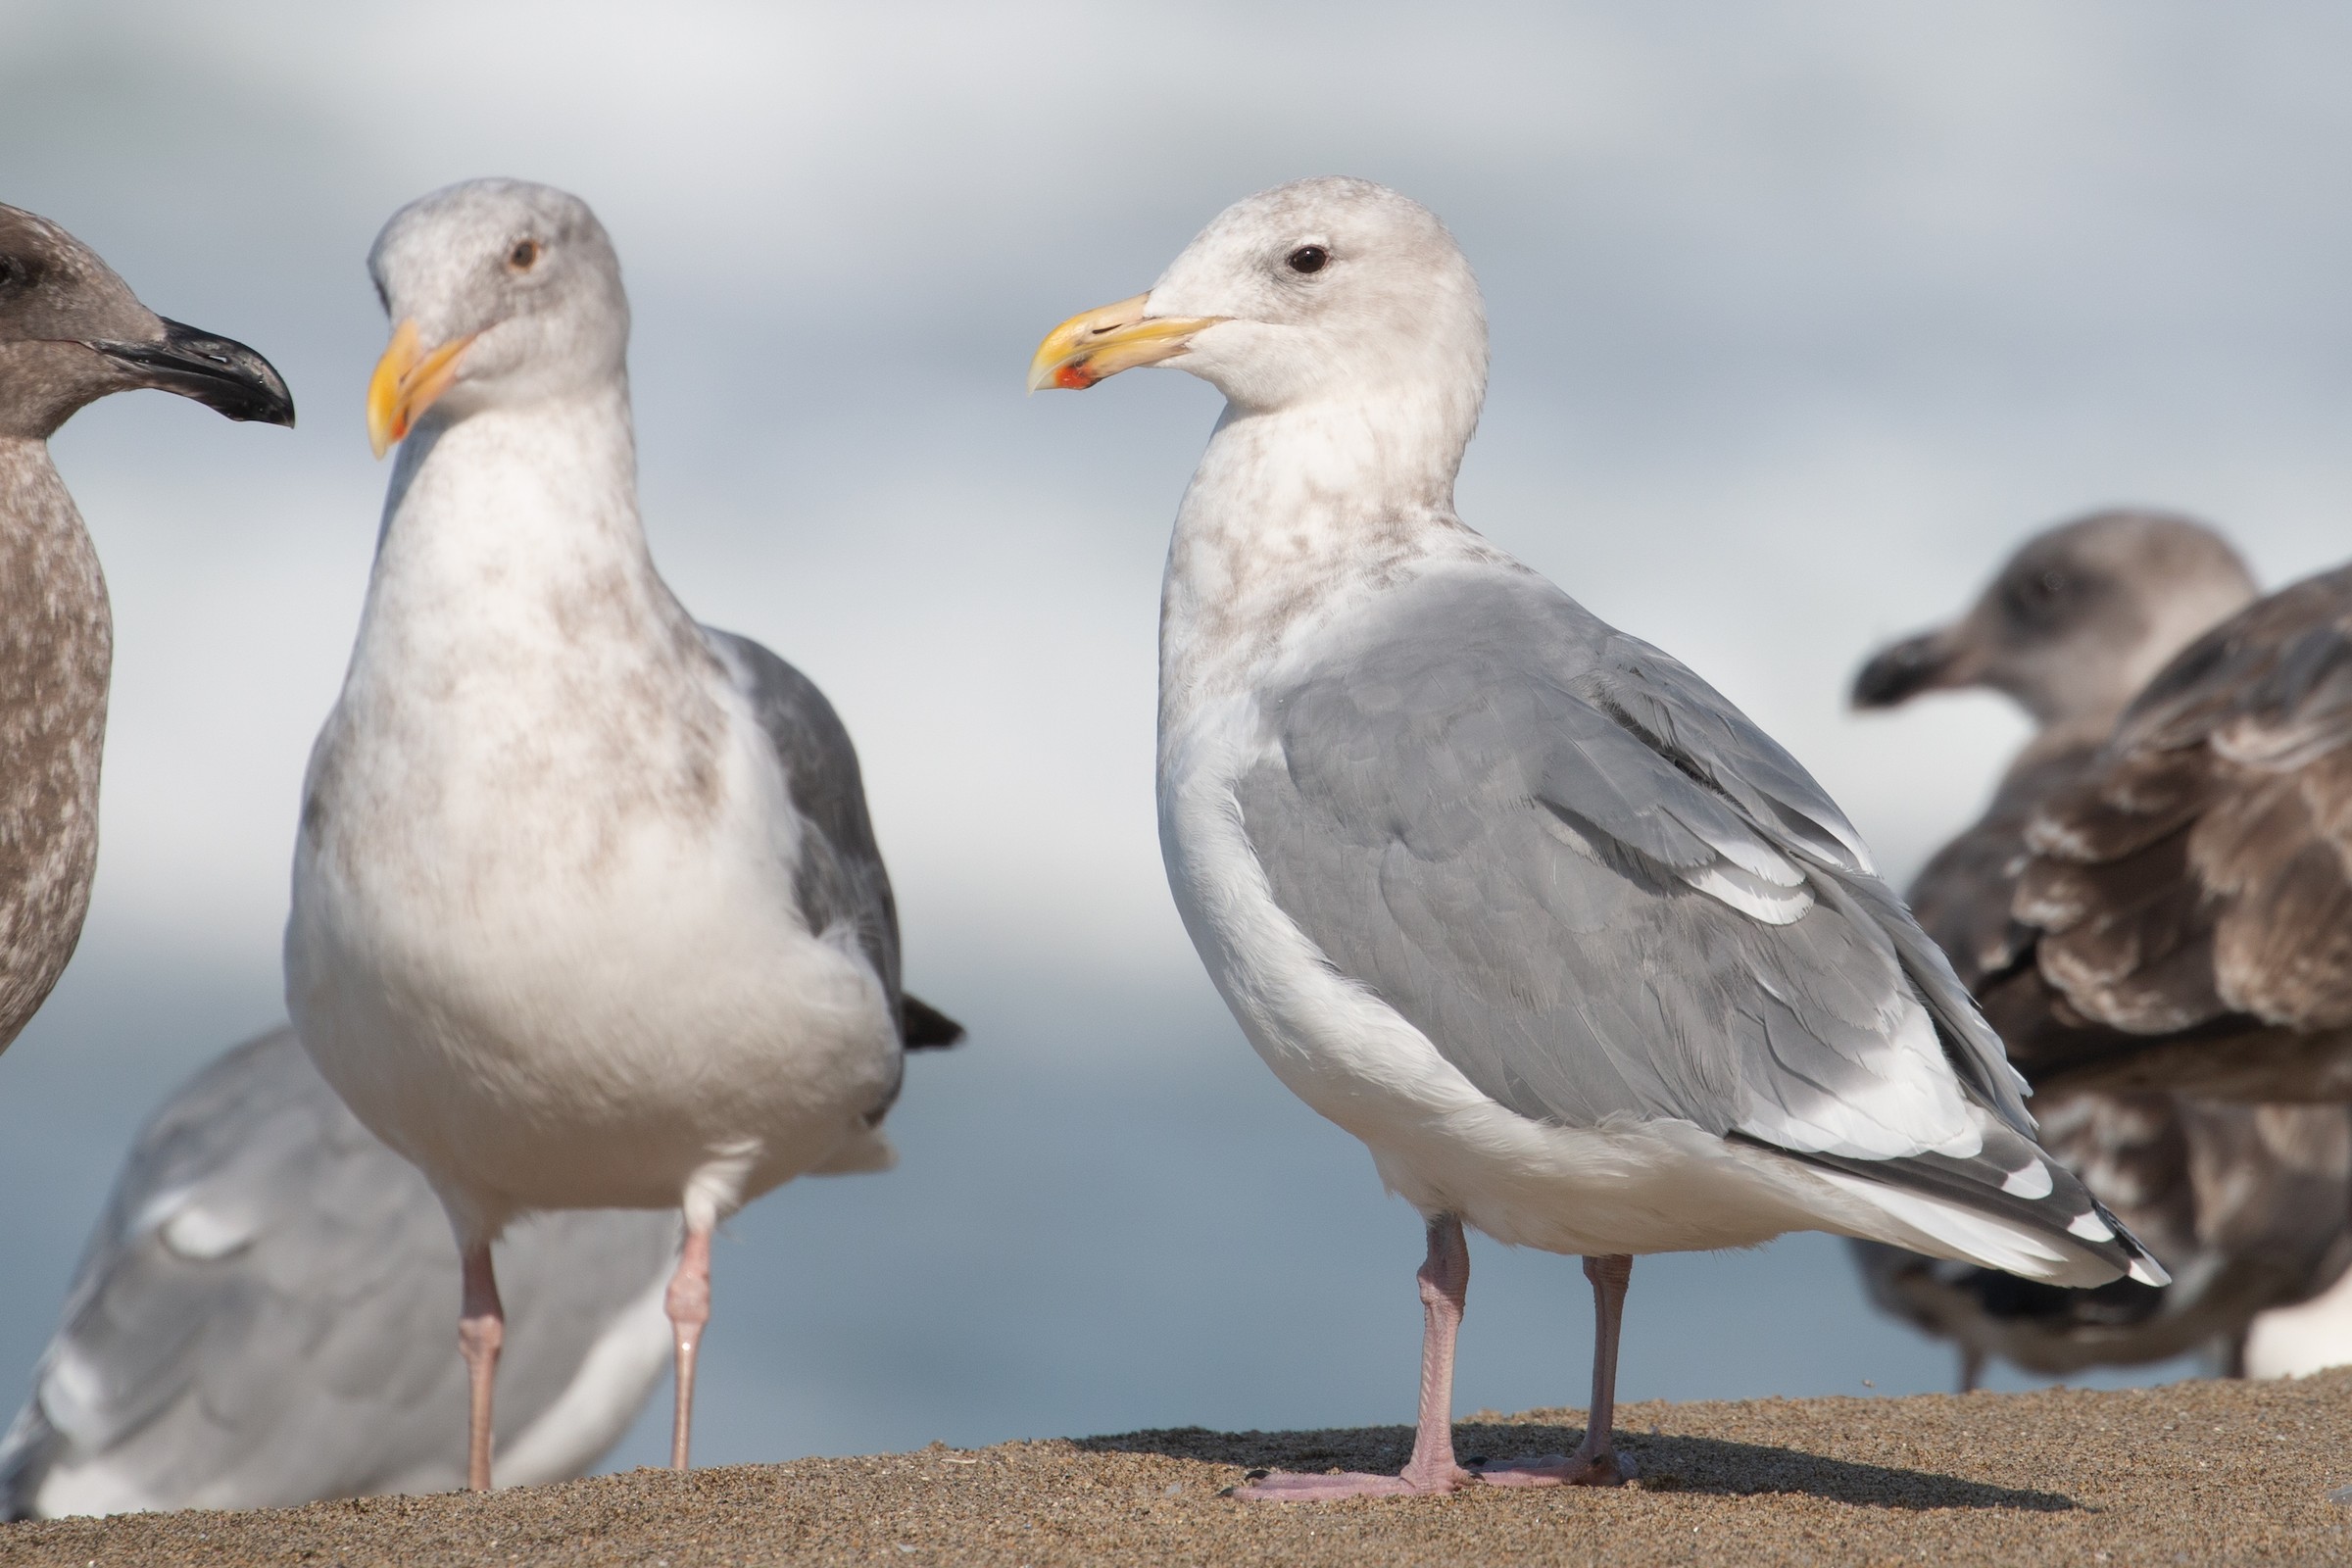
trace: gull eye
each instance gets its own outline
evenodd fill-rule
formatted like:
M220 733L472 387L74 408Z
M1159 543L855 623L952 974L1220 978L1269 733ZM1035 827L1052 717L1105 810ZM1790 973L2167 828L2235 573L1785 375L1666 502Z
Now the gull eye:
M514 271L520 272L529 270L540 258L541 248L538 241L526 237L516 242L508 255L507 264Z
M2074 592L2076 584L2071 574L2062 567L2046 567L2020 575L2008 584L2003 596L2007 609L2013 617L2029 624L2052 624Z
M1311 274L1319 271L1327 265L1329 258L1328 249L1319 245L1306 245L1296 249L1287 258L1287 265L1296 272Z
M0 255L0 295L17 292L30 284L29 271L24 263L13 256Z

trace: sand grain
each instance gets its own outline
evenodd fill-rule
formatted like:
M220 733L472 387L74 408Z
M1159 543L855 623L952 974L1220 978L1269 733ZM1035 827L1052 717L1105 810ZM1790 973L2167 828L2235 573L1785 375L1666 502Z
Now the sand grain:
M2352 1562L2352 1511L2326 1494L2352 1479L2352 1371L2285 1383L2197 1383L2151 1390L1627 1405L1620 1425L1645 1478L1622 1492L1467 1492L1440 1498L1301 1505L1243 1504L1219 1494L1256 1465L1396 1467L1409 1440L1404 1428L1233 1435L1188 1430L698 1471L682 1477L655 1470L497 1494L349 1500L287 1510L142 1515L0 1526L0 1565L373 1565L627 1564L681 1568L725 1564L1210 1564L1560 1563L1567 1564ZM1572 1410L1475 1417L1456 1428L1464 1456L1560 1450L1579 1439Z

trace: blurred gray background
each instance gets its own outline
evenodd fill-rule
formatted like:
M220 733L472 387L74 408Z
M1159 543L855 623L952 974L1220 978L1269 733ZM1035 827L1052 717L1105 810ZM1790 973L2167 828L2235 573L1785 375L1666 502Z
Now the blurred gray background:
M2327 4L2077 3L1059 6L158 5L0 2L0 199L53 216L107 256L155 309L260 346L296 390L299 431L229 425L176 398L118 398L78 417L56 447L108 564L120 633L99 886L78 960L0 1067L0 1398L17 1399L126 1139L181 1074L279 1015L278 944L299 774L349 650L381 500L361 397L386 332L363 262L382 219L427 188L489 172L559 182L597 206L628 269L646 516L662 567L698 614L763 639L824 684L855 732L906 918L910 985L972 1026L965 1050L917 1061L893 1127L905 1163L890 1177L798 1183L737 1217L720 1249L697 1457L710 1463L1177 1424L1294 1426L1410 1418L1419 1231L1354 1143L1294 1102L1250 1054L1202 978L1164 892L1151 806L1154 609L1167 524L1217 406L1189 376L1132 376L1088 397L1020 395L1031 346L1067 313L1135 292L1227 201L1294 175L1349 172L1397 185L1442 213L1482 271L1494 326L1494 391L1459 490L1464 515L1602 613L1686 658L1797 751L1902 877L1974 811L2023 724L1985 698L1861 721L1842 710L1842 684L1873 643L1952 610L2026 531L2110 501L2169 503L2219 520L2272 584L2345 556L2352 534L2352 11ZM1868 1313L1835 1242L1802 1236L1753 1253L1661 1257L1637 1268L1620 1390L1633 1399L1947 1388L1948 1355ZM1581 1401L1591 1314L1575 1262L1478 1245L1457 1408ZM613 1462L661 1460L659 1407Z

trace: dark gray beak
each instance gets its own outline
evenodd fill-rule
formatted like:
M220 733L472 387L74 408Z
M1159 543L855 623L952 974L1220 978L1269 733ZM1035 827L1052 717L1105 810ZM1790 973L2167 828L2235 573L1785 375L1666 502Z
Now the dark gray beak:
M1946 683L1944 677L1951 662L1948 638L1941 632L1928 632L1894 643L1872 658L1856 675L1851 692L1852 707L1861 710L1888 708L1901 704L1925 691Z
M230 419L292 426L295 422L294 405L283 378L264 357L243 343L207 333L178 322L163 318L164 337L151 343L92 342L86 345L127 370L138 384L172 392L199 401Z

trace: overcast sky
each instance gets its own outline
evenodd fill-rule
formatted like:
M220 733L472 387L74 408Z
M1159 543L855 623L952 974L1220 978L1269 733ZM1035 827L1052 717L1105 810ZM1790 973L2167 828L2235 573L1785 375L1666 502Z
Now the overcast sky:
M1036 1189L984 1205L996 1251L1051 1253L1057 1309L1008 1297L969 1323L889 1420L720 1410L714 1458L1157 1420L1403 1419L1409 1398L1414 1233L1351 1145L1286 1102L1215 1008L1164 892L1151 803L1154 607L1167 525L1217 401L1189 376L1130 376L1086 397L1021 395L1035 339L1071 311L1137 292L1223 204L1281 178L1343 172L1393 183L1440 212L1481 271L1494 331L1494 387L1459 490L1464 516L1615 621L1685 658L1795 750L1901 874L1973 812L2023 726L1987 698L1862 721L1842 710L1842 683L1872 644L1953 610L2025 532L2097 504L2154 502L2213 517L2274 583L2352 554L2352 11L2154 3L1017 6L0 4L0 197L65 222L164 314L253 342L293 384L300 429L231 426L180 399L122 397L81 415L55 446L106 560L120 628L99 885L83 955L55 1004L0 1066L0 1167L24 1201L0 1324L0 1379L34 1354L123 1137L180 1071L277 1013L276 954L300 767L347 658L381 500L360 402L386 330L363 269L372 232L399 204L450 180L498 172L558 182L593 203L619 246L637 316L632 355L647 517L660 564L699 615L764 640L823 683L857 736L907 929L910 983L978 1025L966 1059L916 1073L898 1176L768 1199L723 1250L712 1356L751 1353L724 1314L804 1212L873 1254L1007 1144L1007 1118L1038 1116ZM1939 1381L1943 1362L1869 1328L1819 1249L1638 1271L1628 1396L1838 1388L1865 1343L1895 1384ZM1299 1335L1366 1291L1367 1338L1250 1357L1184 1307L1184 1248L1214 1244L1212 1218L1281 1280L1278 1309ZM1582 1398L1573 1265L1529 1276L1524 1341L1471 1316L1472 1398L1501 1405ZM1728 1335L1729 1298L1788 1279L1838 1294L1763 1363L1643 1336L1646 1279L1687 1277L1690 1335ZM1116 1308L1200 1337L1149 1355L1107 1330L1099 1366L1048 1369L1108 1308L1088 1282L1147 1255L1171 1272ZM1336 1252L1249 1242L1280 1180L1308 1183ZM1081 1156L1150 1147L1125 1198L1058 1210ZM783 1389L816 1350L775 1334L742 1386ZM880 1322L858 1277L827 1297L844 1321ZM975 1358L1027 1333L1031 1348L961 1384ZM1152 1119L1181 1102L1198 1135Z

